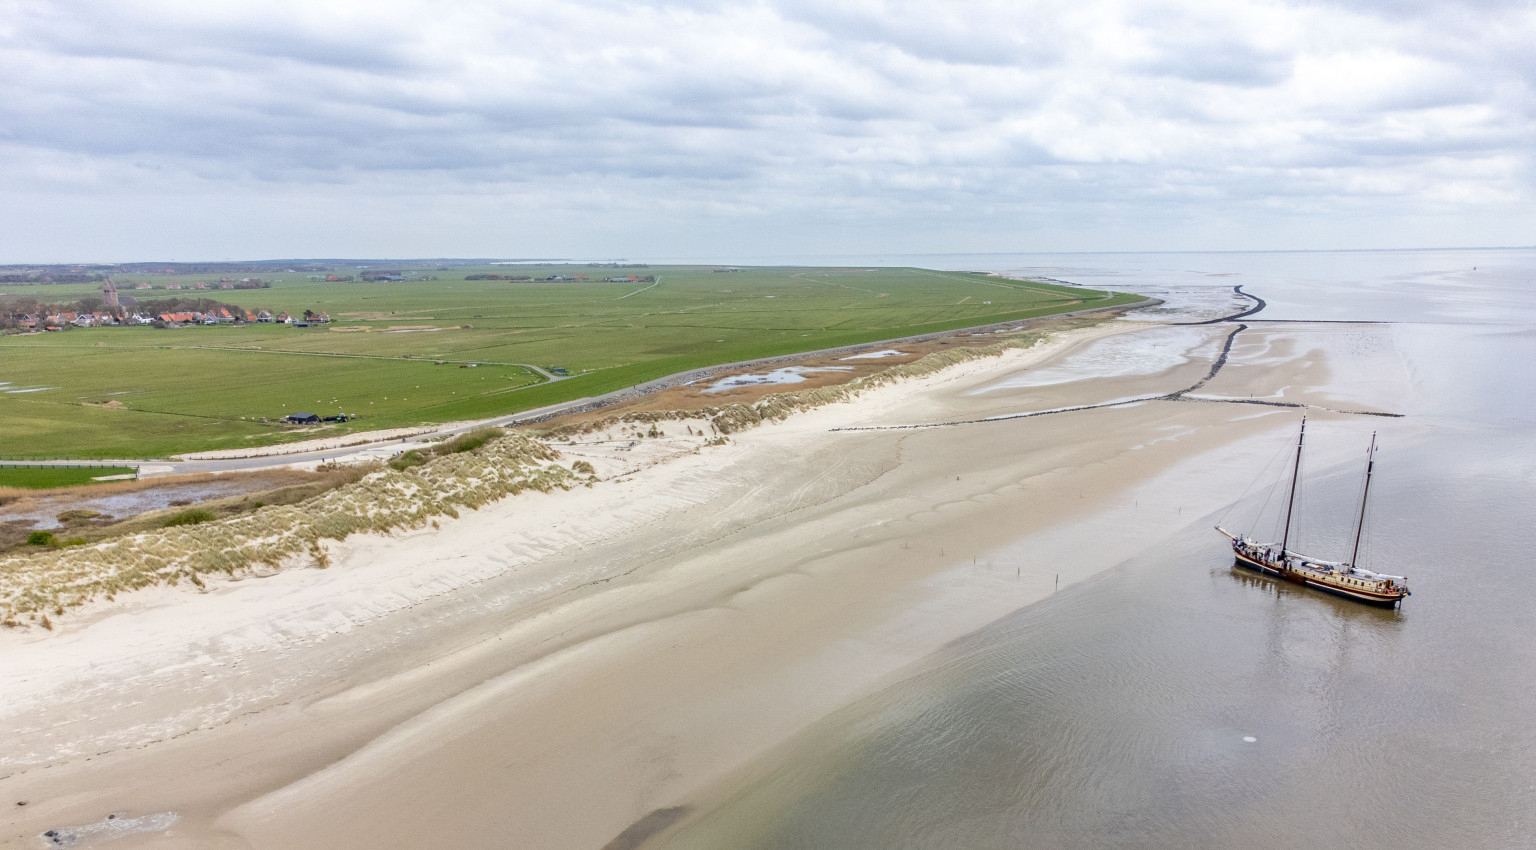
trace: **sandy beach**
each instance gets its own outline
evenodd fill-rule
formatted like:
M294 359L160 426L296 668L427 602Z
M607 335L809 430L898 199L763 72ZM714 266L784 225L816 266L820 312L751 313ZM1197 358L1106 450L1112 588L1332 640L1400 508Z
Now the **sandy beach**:
M518 495L409 534L355 536L333 548L331 568L291 570L209 586L139 591L71 616L55 631L0 632L0 795L0 846L47 846L44 831L99 825L70 847L112 838L114 847L361 848L438 846L556 848L635 847L749 762L835 709L901 678L904 667L985 624L1122 562L1233 500L1298 416L1293 408L1156 400L1020 419L1011 415L1160 395L1189 387L1206 375L1232 326L1173 327L1117 320L1054 335L1048 342L892 385L732 436L728 445L706 446L703 422L662 422L663 437L635 438L616 426L555 445L569 459L589 459L602 480L588 488ZM1349 400L1323 395L1328 355L1282 324L1245 332L1229 366L1199 392L1205 397L1369 406L1370 386Z

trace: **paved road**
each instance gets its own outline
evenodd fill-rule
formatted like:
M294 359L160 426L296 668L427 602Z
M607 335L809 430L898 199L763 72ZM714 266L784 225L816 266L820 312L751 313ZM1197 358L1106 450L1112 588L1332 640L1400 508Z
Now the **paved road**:
M141 477L169 474L244 471L296 464L313 464L361 455L385 458L419 445L436 441L482 427L504 427L533 424L573 413L590 411L631 401L659 391L708 379L720 373L744 368L787 364L814 357L851 353L906 343L910 344L954 336L1024 328L1063 318L1148 304L1091 308L1041 317L778 356L716 365L682 372L598 396L580 399L453 427L440 428L415 436L328 449L233 459L176 461L162 461L138 459L76 461L0 461L4 466L79 466L83 463L105 466L124 466L140 468Z

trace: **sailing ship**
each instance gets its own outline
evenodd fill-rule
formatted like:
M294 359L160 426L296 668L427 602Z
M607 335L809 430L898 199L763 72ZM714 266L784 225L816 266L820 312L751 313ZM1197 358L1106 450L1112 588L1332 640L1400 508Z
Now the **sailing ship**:
M1304 414L1299 433L1282 538L1279 543L1262 543L1246 535L1238 535L1217 526L1216 530L1229 539L1235 556L1235 565L1357 601L1376 605L1395 606L1411 593L1404 577L1374 572L1357 566L1373 469L1376 436L1373 432L1367 458L1366 476L1350 560L1343 562L1331 562L1292 551L1288 548L1305 437L1306 419Z

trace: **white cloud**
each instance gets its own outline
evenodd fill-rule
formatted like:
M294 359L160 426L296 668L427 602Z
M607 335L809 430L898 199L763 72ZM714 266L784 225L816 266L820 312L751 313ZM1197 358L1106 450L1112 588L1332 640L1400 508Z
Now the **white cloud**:
M1438 242L1527 241L1535 221L1536 11L1520 2L1389 4L1098 0L774 2L240 2L232 3L0 0L0 261L282 254L683 254L814 251L1343 247L1381 244L1382 234L1434 233Z

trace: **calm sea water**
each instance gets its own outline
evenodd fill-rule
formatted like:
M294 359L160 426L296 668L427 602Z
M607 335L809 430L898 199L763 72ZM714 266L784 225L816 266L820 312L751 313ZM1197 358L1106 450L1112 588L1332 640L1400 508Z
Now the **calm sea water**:
M1411 396L1401 401L1414 426L1411 446L1386 446L1372 513L1371 564L1407 564L1415 594L1399 611L1370 608L1234 571L1225 542L1209 529L1216 515L1193 523L1162 547L994 624L934 656L907 679L824 720L752 770L753 780L728 799L704 804L654 844L674 848L1318 848L1536 848L1536 469L1536 250L1295 254L1083 255L892 259L888 263L989 269L1045 275L1094 286L1159 292L1173 305L1208 303L1238 282L1270 302L1258 319L1351 319L1397 323L1375 329L1411 377ZM1358 486L1358 468L1341 465L1314 471L1312 512L1347 517ZM1258 493L1237 502L1233 512L1256 512L1263 498ZM1339 363L1369 364L1338 350Z

